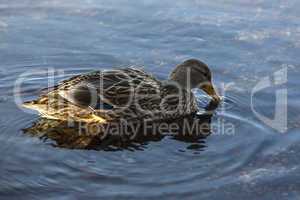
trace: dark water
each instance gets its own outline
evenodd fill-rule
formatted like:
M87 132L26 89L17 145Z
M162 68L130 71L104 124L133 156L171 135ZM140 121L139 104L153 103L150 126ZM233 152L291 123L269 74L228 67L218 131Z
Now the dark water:
M79 199L83 198L106 199L243 199L300 199L300 136L299 93L300 57L300 4L298 0L278 1L269 0L263 1L170 1L125 1L67 0L61 1L51 0L1 0L0 5L0 164L0 199ZM57 77L56 81L90 70L108 68L113 66L142 65L159 78L166 78L173 66L190 57L199 58L211 66L214 76L214 80L221 92L223 83L228 86L223 103L214 114L212 135L205 140L205 148L199 149L189 148L189 143L177 141L167 137L160 141L147 144L139 151L104 151L72 150L54 147L38 138L23 134L22 129L31 125L39 116L21 111L15 103L13 87L23 73L35 73L23 85L21 92L23 99L34 99L41 88L47 86L47 69L61 70L65 74ZM251 107L251 93L260 81L270 77L271 82L276 82L276 72L281 73L280 77L284 79L284 72L287 72L287 82L277 85L271 85L255 93L253 103L256 114ZM276 101L280 118L270 125L258 116L264 116L271 119L276 115ZM225 124L234 126L234 134L228 134L219 127ZM287 90L287 103L283 93L276 92ZM287 125L281 126L286 119ZM283 116L287 108L287 117Z

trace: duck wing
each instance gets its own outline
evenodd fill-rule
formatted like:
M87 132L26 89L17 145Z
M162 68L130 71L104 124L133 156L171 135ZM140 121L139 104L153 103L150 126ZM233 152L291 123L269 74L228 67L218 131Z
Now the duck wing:
M99 71L75 77L63 82L57 88L59 95L68 101L79 106L89 106L97 110L102 109L108 109L129 107L138 100L140 105L147 104L159 104L161 88L161 83L151 75L140 69L132 68L127 68L123 69L119 69L106 71Z

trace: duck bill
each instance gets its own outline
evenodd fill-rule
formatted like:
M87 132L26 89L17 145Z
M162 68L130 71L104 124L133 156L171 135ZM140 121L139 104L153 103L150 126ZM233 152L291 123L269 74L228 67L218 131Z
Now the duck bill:
M218 102L222 101L221 100L221 99L214 88L215 87L211 84L213 83L205 83L207 84L203 84L200 88L204 91L210 96L212 97L213 101Z

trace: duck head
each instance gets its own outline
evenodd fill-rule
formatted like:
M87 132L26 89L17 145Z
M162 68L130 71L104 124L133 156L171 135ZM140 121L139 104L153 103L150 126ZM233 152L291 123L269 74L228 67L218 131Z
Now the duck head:
M170 80L175 81L178 83L183 87L188 88L186 89L200 88L210 96L211 96L213 101L218 103L222 100L221 99L215 90L213 85L212 82L212 74L208 66L204 63L203 62L196 59L189 59L178 65L175 68L171 73L169 77Z

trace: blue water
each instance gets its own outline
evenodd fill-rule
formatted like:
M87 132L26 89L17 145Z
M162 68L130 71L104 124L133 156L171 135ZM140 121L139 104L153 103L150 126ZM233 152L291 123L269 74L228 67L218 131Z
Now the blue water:
M300 2L296 0L281 1L277 0L233 1L196 1L147 0L139 1L119 0L115 1L81 0L1 0L0 6L0 199L159 199L300 199L300 193L300 134L299 95L300 56ZM55 78L55 82L77 74L97 69L108 69L115 67L133 65L141 66L161 79L167 78L169 72L177 64L188 58L199 58L211 67L215 83L222 92L222 85L227 84L224 100L213 117L212 125L234 124L234 134L225 134L218 128L212 129L212 133L205 141L204 149L190 148L190 144L167 137L159 141L148 142L141 150L100 151L90 150L75 150L53 147L49 142L23 133L22 129L28 127L40 117L37 115L24 112L19 108L14 97L14 85L23 73L33 74L22 86L21 95L24 99L36 98L40 89L48 85L47 72L48 68L65 73ZM270 86L258 92L254 97L254 107L256 112L269 118L273 118L276 101L275 94L280 89L287 89L287 104L281 102L278 107L287 109L287 130L282 133L260 119L251 108L251 93L256 85L266 77L272 79L279 70L287 70L287 82L277 87Z

